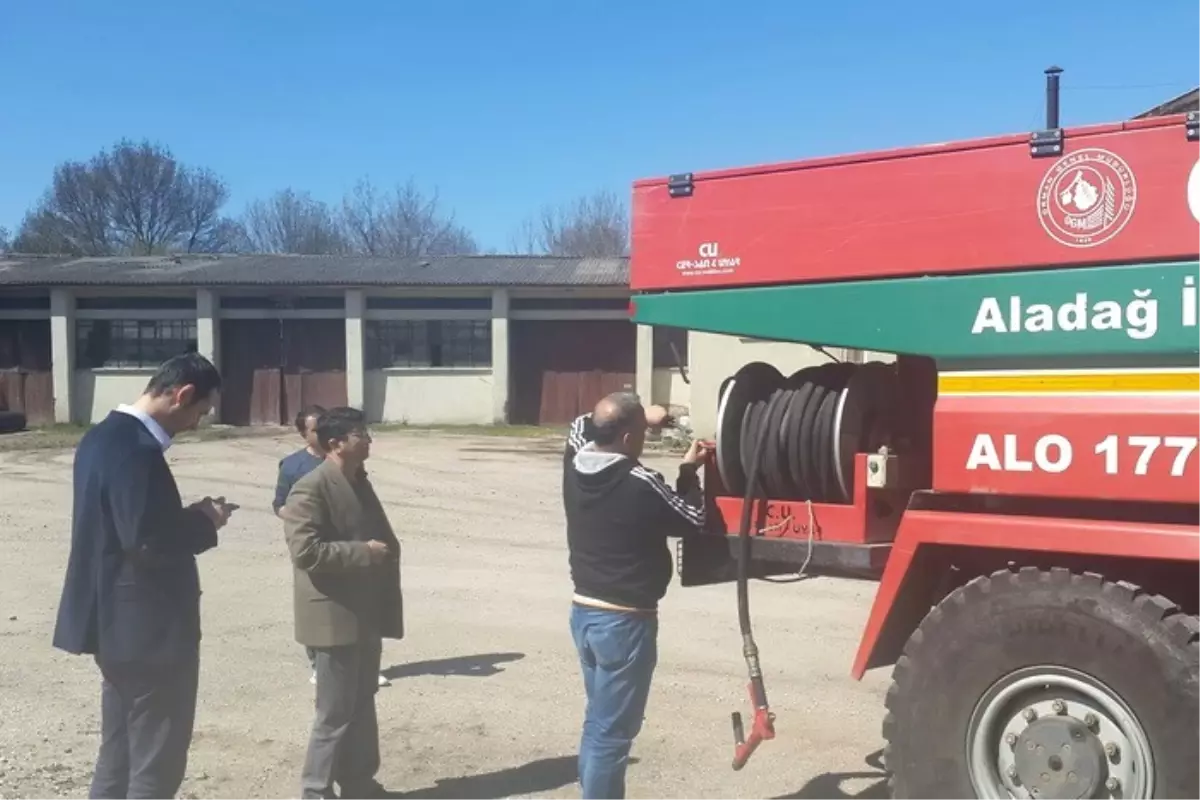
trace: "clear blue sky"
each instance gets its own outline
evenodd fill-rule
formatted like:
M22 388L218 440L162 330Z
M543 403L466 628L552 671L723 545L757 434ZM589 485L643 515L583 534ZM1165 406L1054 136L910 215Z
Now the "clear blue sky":
M240 213L247 201L290 185L333 203L362 174L384 184L413 175L427 191L435 187L485 247L505 248L513 228L541 206L604 187L625 194L634 178L1027 130L1043 121L1043 67L1063 65L1063 122L1068 125L1127 118L1198 83L1197 0L1098 0L1055 4L945 1L747 2L592 0L389 2L382 0L115 0L111 1L7 0L0 7L0 224L13 229L46 186L57 161L85 158L123 136L161 141L186 162L212 167L232 186L229 212Z

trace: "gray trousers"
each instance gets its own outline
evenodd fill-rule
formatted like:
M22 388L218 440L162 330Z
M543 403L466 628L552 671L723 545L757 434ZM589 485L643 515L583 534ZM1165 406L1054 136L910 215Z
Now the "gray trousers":
M172 798L184 778L193 731L200 659L195 655L170 666L150 667L133 664L107 664L97 658L102 674L101 710L101 741L89 794L93 798Z
M301 778L301 797L306 798L333 797L333 783L339 784L343 798L369 788L380 765L379 742L375 703L381 655L381 639L377 635L363 637L358 644L337 647L313 648L315 655L316 687L315 716Z

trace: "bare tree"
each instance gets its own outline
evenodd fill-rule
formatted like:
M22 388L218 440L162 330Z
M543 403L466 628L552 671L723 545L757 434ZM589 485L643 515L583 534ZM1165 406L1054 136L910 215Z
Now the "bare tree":
M197 239L194 247L187 252L213 254L225 254L254 252L255 248L242 222L238 220L226 217L221 217L210 227L203 231Z
M22 253L77 255L90 255L67 238L65 234L63 221L43 206L26 213L12 242L12 251Z
M11 247L11 235L8 229L4 226L0 226L0 253L6 253L10 251Z
M64 162L55 168L51 186L37 206L26 215L17 233L17 248L24 252L51 253L98 256L113 253L116 243L111 224L112 196L105 176L101 156L96 156L90 163Z
M381 191L367 179L361 179L343 200L341 218L348 240L356 251L371 255L411 257L464 254L472 254L478 251L477 243L465 228L457 224L452 213L444 214L440 210L438 192L426 197L411 178L404 184L398 185L391 191Z
M228 200L229 192L225 183L208 169L195 169L184 173L182 184L182 194L185 201L182 205L183 217L181 221L181 247L187 252L221 252L230 244L229 237L233 230L228 226L238 224L220 216L220 210Z
M545 207L537 219L528 219L520 225L511 238L512 247L516 252L585 257L624 256L628 254L629 219L626 205L614 193L603 191L581 197L570 203L557 207Z
M269 198L252 202L246 210L242 222L251 247L255 252L303 254L334 254L348 252L349 247L339 222L326 204L313 199L307 192L298 192L289 188L278 192Z
M144 141L138 145L123 139L117 144L112 153L102 156L103 169L110 188L112 204L112 225L128 251L135 255L146 255L165 251L180 240L188 229L188 204L191 199L190 183L186 168L181 167L168 149Z
M145 141L138 143L122 139L110 150L101 151L87 162L67 161L56 167L50 187L37 206L26 215L14 243L23 250L82 255L104 255L123 253L138 255L183 251L194 252L215 245L229 237L229 223L223 224L218 212L229 196L224 183L209 170L191 168L179 163L168 148ZM217 236L219 226L224 235Z

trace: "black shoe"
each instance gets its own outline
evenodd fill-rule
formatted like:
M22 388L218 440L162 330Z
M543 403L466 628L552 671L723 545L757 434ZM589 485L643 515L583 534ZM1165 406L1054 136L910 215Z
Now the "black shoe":
M347 800L373 800L379 798L387 798L393 796L379 782L372 780L370 782L352 787L340 786L341 792L341 797Z

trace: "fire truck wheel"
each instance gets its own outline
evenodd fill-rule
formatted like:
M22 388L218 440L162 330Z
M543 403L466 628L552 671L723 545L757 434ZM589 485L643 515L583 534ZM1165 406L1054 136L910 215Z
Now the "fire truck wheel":
M977 578L951 593L928 614L910 638L894 668L883 729L892 796L899 798L1004 797L1136 798L1200 796L1198 759L1200 623L1166 599L1129 584L1061 569L1020 568Z

